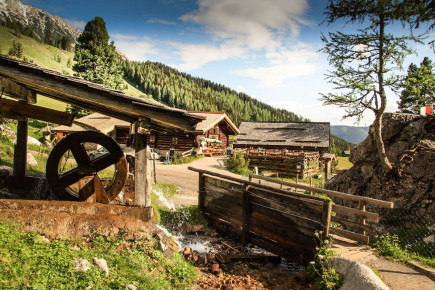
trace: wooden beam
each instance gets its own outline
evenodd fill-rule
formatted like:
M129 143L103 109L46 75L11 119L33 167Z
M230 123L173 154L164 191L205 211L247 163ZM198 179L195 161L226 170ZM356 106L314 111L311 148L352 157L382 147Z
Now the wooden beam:
M26 174L27 156L27 147L28 125L28 121L26 120L24 121L18 121L17 130L17 139L16 144L14 148L14 157L13 176L20 178L24 178Z
M68 103L82 107L97 112L127 121L133 122L141 117L146 117L156 124L168 128L177 128L186 131L195 132L195 125L203 118L188 115L185 111L171 108L158 104L153 104L150 102L145 102L139 98L129 96L119 91L107 89L100 85L92 83L76 78L45 70L41 68L28 66L24 64L18 64L11 60L0 57L0 75L26 87L40 94Z
M316 188L301 184L293 183L264 176L251 174L250 177L256 178L283 185L297 188L309 191L325 194L331 197L341 198L345 200L354 201L358 202L362 200L367 204L371 204L376 206L388 208L393 208L395 203L376 199L368 197L354 195L326 189Z
M148 123L146 120L138 120L134 125L136 133L134 137L135 141L135 196L134 200L135 206L149 208L151 207L151 188L152 184L151 175L151 166L149 161L147 158L147 135L138 133L138 128L146 128Z
M28 104L24 102L19 102L7 99L1 99L1 107L4 112L10 113L15 115L44 121L62 125L71 126L74 118L72 114L42 107ZM8 116L13 116L12 114Z
M0 78L0 91L3 91L4 94L10 97L17 99L26 101L26 102L35 104L36 102L36 93L22 85L19 84L7 78L1 77Z

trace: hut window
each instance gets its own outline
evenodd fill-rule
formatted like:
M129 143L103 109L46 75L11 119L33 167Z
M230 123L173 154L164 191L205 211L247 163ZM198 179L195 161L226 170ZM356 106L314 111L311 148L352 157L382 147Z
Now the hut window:
M172 143L173 145L177 145L178 143L178 137L172 137Z
M150 135L149 143L150 142L151 143L155 143L155 135Z

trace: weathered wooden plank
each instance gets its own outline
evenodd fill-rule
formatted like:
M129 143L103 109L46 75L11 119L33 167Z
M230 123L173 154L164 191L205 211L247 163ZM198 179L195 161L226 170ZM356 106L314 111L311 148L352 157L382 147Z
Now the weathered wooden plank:
M314 258L315 248L307 248L309 247L301 248L288 248L281 245L274 241L268 240L262 237L251 235L250 239L252 243L271 252L287 259L290 261L303 265L308 265L310 261Z
M324 239L328 238L329 234L329 230L331 221L332 205L332 201L326 199L323 208L322 218L323 234L323 239Z
M357 241L363 244L369 244L369 237L364 235L349 231L337 228L330 227L330 234L334 234L340 236L351 239L352 240Z
M345 226L350 228L362 231L365 231L370 233L374 233L375 231L374 227L369 225L363 224L361 222L349 220L344 218L342 218L335 216L331 216L331 221Z
M1 98L1 107L3 111L11 112L20 116L26 117L62 125L71 126L74 118L72 114L55 110L49 109L42 107L28 104L24 102L19 102Z
M6 95L13 98L23 100L30 103L36 103L36 93L33 91L9 79L2 77L0 77L0 87L2 87L2 92Z
M206 194L204 198L204 205L206 206L210 204L214 204L219 205L223 207L229 211L233 211L237 212L242 210L242 201L240 200L235 200L229 196L218 197L211 195L209 191L207 190L206 189Z
M207 170L200 169L189 166L188 169L197 172L201 172L208 175L213 176L227 180L237 182L242 184L251 185L260 188L272 191L273 193L280 194L289 195L306 199L321 201L323 205L323 202L324 198L317 197L315 196L311 196L304 194L294 192L290 192L283 190L278 189L274 187L269 186L255 183L256 182L250 182L249 180L245 179L238 178L231 176L214 172Z
M313 236L315 231L323 229L321 223L317 223L299 216L284 214L275 211L263 206L256 204L251 203L251 208L250 223L271 228L274 230L282 229L285 231L289 230L294 231L298 231L308 236Z
M337 213L343 215L355 218L364 218L368 221L374 222L377 223L379 222L379 215L375 213L364 211L357 209L341 206L337 205L333 204L335 205L332 205L332 211Z
M305 185L294 183L287 182L285 181L272 178L253 174L249 176L251 176L254 178L265 180L278 184L280 184L310 191L312 191L328 195L328 196L333 197L341 198L345 200L354 201L358 202L361 200L365 201L366 203L381 207L390 208L394 208L394 203L386 201L375 199L367 197L353 195L345 193L329 190L317 188L313 188Z
M274 207L272 204L276 205L276 208L280 207L280 208L284 207L288 209L308 215L321 216L322 210L323 210L322 205L318 201L312 202L312 200L306 199L302 197L298 197L296 198L288 195L280 194L275 194L272 192L259 189L253 187L249 190L253 193L253 200L258 203L263 204L261 203L269 204L269 206Z
M223 217L218 214L208 213L210 212L205 212L204 214L205 216L209 221L212 225L219 229L223 229L239 236L241 236L242 230L241 223L240 225L236 224L231 221L227 217Z
M230 222L237 226L241 226L242 224L242 220L241 209L237 212L230 210L229 209L218 204L211 203L207 204L206 202L204 211L210 214Z

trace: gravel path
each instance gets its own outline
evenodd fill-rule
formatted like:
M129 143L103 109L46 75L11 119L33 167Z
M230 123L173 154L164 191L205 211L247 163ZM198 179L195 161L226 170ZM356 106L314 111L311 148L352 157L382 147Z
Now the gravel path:
M190 166L201 169L213 171L215 172L242 178L240 175L237 175L227 171L225 164L227 157L219 157L207 157L196 160L188 164L172 165L167 165L160 162L156 163L156 172L157 180L172 184L179 187L179 194L172 199L176 206L194 205L198 205L198 173L188 170L189 165Z

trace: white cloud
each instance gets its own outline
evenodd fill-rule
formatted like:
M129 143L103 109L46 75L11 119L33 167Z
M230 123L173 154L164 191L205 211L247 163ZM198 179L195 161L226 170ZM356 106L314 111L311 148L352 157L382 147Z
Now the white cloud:
M138 38L137 36L121 34L119 33L115 33L111 35L111 38L118 40L137 40Z
M246 93L246 91L247 91L245 87L241 85L237 85L236 87L236 91L244 93Z
M282 48L276 51L267 53L266 56L269 60L269 66L250 68L234 71L233 73L239 76L250 77L259 81L259 87L278 87L283 85L285 81L292 78L314 74L318 71L318 66L317 62L318 57L318 53L305 44L299 44L290 49Z
M250 48L255 49L273 49L281 44L281 38L289 32L294 36L298 35L300 25L305 25L310 23L303 18L308 9L308 0L240 0L236 1L232 0L198 0L199 9L181 16L182 21L189 21L204 25L209 33L213 36L220 39L230 39L239 41Z
M64 21L73 27L78 28L76 29L84 30L86 23L85 21L81 20L77 20L73 19L63 18Z
M134 36L125 35L119 34L113 34L113 38L115 43L116 48L126 54L128 58L138 61L146 61L148 55L154 55L159 53L158 49L154 45L152 41L146 38L140 39Z
M148 18L147 23L151 23L153 24L158 23L156 24L172 25L176 25L177 23L172 21L164 20L165 19L151 18L153 19L149 19Z
M224 60L232 58L238 58L242 56L246 50L243 48L234 44L228 43L221 44L220 46L217 46L205 44L193 44L173 43L169 43L179 50L175 53L179 55L181 63L177 65L173 65L178 69L184 71L188 71L200 68L207 63Z

